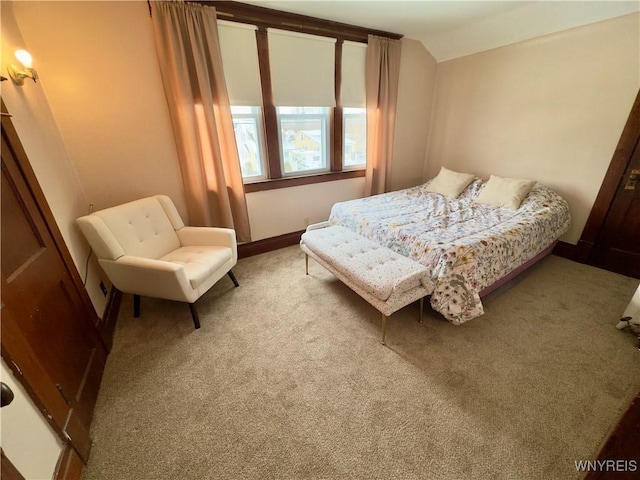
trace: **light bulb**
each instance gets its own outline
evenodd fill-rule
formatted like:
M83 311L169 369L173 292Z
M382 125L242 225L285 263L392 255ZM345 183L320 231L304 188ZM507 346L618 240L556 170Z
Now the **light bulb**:
M15 57L21 62L23 66L27 68L31 68L32 66L32 58L30 54L25 50L20 49L15 51Z

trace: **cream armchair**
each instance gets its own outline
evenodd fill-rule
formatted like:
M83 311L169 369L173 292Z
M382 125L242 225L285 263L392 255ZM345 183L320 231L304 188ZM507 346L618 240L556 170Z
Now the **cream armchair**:
M237 288L238 282L230 269L237 264L237 248L235 231L231 229L207 227L186 227L169 196L157 195L99 211L77 219L78 223L109 279L118 290L134 295L134 316L140 316L140 295L184 302L189 304L196 330L201 327L194 303L227 273Z

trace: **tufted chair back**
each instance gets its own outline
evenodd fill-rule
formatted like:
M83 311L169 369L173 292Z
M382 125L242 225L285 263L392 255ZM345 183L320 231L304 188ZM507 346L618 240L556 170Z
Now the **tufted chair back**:
M158 195L151 197L145 198L96 212L91 217L95 220L82 229L93 247L97 256L102 259L116 260L124 255L157 259L180 247L180 242L176 232L185 226L170 198Z

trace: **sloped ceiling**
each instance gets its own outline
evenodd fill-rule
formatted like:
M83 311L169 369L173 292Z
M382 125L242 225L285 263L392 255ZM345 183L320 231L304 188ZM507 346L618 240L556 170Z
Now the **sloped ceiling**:
M252 0L242 2L290 12L402 34L406 37L421 41L438 62L444 61L588 24L640 11L640 1L444 1L422 0L407 1L359 0Z

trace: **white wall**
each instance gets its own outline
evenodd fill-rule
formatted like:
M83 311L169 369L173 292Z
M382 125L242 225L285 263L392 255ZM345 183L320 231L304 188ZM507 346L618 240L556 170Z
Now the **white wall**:
M617 144L640 85L640 15L633 14L445 62L438 64L436 93L425 167L425 179L434 176L442 165L458 171L474 173L487 178L491 174L510 177L535 179L553 188L569 202L573 219L572 227L562 240L575 244L579 239Z
M14 394L14 400L10 405L3 407L0 416L0 436L2 448L7 457L24 477L28 480L40 480L52 478L59 457L63 448L63 444L49 425L44 419L21 384L14 377L10 369L2 358L0 369L0 379L10 387Z
M364 196L364 178L357 178L343 180L250 193L246 195L253 241L277 236L282 234L304 230L308 224L315 223L327 220L332 206L336 202L358 198Z
M13 9L17 22L30 49L41 77L41 84L54 115L61 135L86 193L87 200L99 209L154 194L166 194L172 198L181 214L186 215L186 210L180 172L176 159L176 150L158 65L147 1L64 2L48 1L24 2L15 2Z

